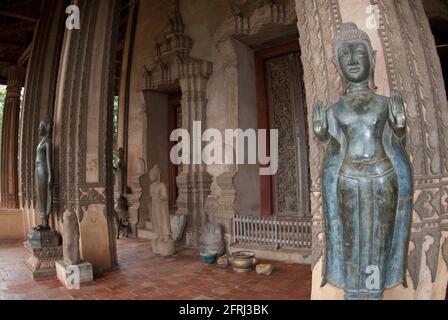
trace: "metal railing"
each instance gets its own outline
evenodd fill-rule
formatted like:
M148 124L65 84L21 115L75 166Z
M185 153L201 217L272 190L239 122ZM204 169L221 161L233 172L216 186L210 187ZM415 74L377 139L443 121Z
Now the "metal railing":
M311 218L295 217L291 216L285 217L277 217L277 216L265 218L245 216L238 215L234 215L232 222L233 243L251 243L272 246L276 249L283 248L310 248L312 241L312 223Z

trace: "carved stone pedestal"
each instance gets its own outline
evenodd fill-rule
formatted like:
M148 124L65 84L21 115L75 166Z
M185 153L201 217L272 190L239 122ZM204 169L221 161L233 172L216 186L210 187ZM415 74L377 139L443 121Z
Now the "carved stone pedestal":
M176 250L175 247L175 241L173 240L159 240L157 239L152 242L153 250L153 252L158 255L165 256L169 256L174 254Z
M88 262L82 262L77 265L70 265L63 260L55 262L56 266L57 278L63 283L66 288L71 289L79 289L79 284L93 281L93 273L92 264Z
M62 250L62 246L54 246L35 248L31 247L30 242L25 242L24 246L27 252L25 259L25 264L28 269L32 274L34 280L38 280L43 279L54 277L56 274L55 261L61 260L63 255Z

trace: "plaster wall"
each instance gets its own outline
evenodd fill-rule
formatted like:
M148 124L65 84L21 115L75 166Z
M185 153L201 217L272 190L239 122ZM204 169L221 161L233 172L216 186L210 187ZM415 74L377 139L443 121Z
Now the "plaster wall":
M24 240L24 218L22 210L18 209L10 210L2 209L0 212L0 243L5 241Z

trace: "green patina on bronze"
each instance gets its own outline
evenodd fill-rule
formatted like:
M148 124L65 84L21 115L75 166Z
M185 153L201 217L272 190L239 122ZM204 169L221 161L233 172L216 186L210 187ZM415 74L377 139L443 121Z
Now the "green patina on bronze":
M344 84L345 94L341 100L326 110L319 101L314 108L313 121L313 129L318 138L325 144L326 152L322 168L322 187L326 242L326 249L323 281L322 286L328 283L345 290L345 299L382 299L384 289L401 284L406 285L406 264L412 213L412 203L413 187L411 166L404 147L406 131L406 113L400 93L393 91L390 98L375 94L374 74L376 54L371 45L368 35L358 29L354 23L345 23L333 39L334 61L338 67Z
M49 216L51 209L52 170L51 155L52 157L52 144L50 136L50 131L51 127L49 122L42 121L39 126L39 135L43 138L37 147L36 154L35 181L36 185L37 196L41 225L37 227L38 229L47 230L49 229Z

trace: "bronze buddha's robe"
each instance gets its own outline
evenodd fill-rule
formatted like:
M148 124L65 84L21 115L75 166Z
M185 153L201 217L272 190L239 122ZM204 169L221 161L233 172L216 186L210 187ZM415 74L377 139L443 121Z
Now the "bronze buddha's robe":
M348 105L345 97L327 110L329 138L326 142L326 153L323 164L322 182L324 217L326 236L326 256L322 286L327 282L344 289L346 299L381 299L385 288L390 288L401 283L406 286L406 262L412 212L412 176L411 167L403 146L405 137L399 137L394 133L388 120L388 106L389 98L372 94L373 98L369 105L365 105L359 111ZM371 155L367 159L356 161L357 153Z

